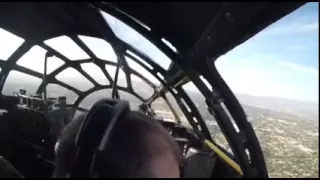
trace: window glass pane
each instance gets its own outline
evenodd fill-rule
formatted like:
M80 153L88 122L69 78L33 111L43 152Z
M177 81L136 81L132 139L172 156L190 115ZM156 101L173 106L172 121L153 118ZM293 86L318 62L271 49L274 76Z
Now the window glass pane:
M79 35L79 37L89 48L99 59L115 62L117 62L117 57L112 47L107 41L103 40L103 39Z
M153 75L148 71L136 62L130 58L126 56L125 57L127 62L131 69L135 70L137 72L156 85L160 85L160 81L159 80L155 78L155 76Z
M83 108L90 109L93 105L94 103L103 98L111 98L112 93L112 89L104 89L102 90L96 91L87 96L79 105L79 106ZM142 103L140 100L131 94L128 93L120 90L118 90L120 96L120 100L121 99L129 101L130 106L131 110L138 110L139 105Z
M102 85L109 85L110 83L106 77L103 73L102 71L96 64L92 63L82 63L81 66L82 69L89 75L98 83Z
M90 94L82 100L82 102L78 105L83 108L90 109L93 105L94 103L103 98L111 98L112 90L110 89L101 89L103 90L96 91Z
M17 64L19 65L27 68L33 70L42 74L44 73L44 66L46 50L37 45L35 46L34 46L25 54L18 60ZM56 57L49 57L47 61L47 74L51 74L50 73L64 64L64 61Z
M195 85L191 82L190 82L182 86L185 92L186 92L193 102L198 110L207 126L209 131L211 134L213 140L219 145L227 150L231 153L232 153L230 148L229 150L229 145L219 126L213 116L209 113L207 105L204 97Z
M164 99L160 97L161 98L157 98L151 105L152 108L155 112L157 116L164 118L164 120L171 121L176 121L176 119L173 114L169 107L166 103ZM175 110L181 121L181 124L186 127L191 128L191 127L189 123L184 115L176 103L172 102L176 100L169 98L168 99L168 100Z
M176 120L172 112L167 104L164 99L160 97L161 98L157 98L151 105L152 108L158 116L168 119L172 120ZM171 94L172 93L166 93L166 96L169 102L172 106L175 111L179 117L183 126L190 128L192 128L189 122L181 110L177 103L175 99Z
M64 70L56 76L57 80L58 80L78 89L81 91L85 91L90 89L94 87L92 83L87 79L79 72L76 69L69 67L68 68Z
M127 87L127 83L125 74L121 68L119 69L118 78L117 85L118 85L122 87ZM111 77L113 81L115 76L116 70L116 66L107 65L105 66L107 71Z
M120 99L127 100L129 102L131 110L139 110L139 105L143 104L141 103L143 102L136 97L131 94L124 91L119 91Z
M21 46L24 41L25 40L1 28L0 29L0 60L4 60L6 61L14 52L15 51Z
M63 35L65 36L61 36L44 41L45 45L46 44L57 51L63 55L67 58L71 60L76 60L87 59L91 58L73 41L73 40L67 36Z
M319 177L319 117L318 113L319 103L319 2L310 2L271 25L261 32L224 55L215 61L216 68L241 103L259 139L270 177L295 178Z
M131 73L131 78L133 90L139 95L143 98L145 99L149 99L152 95L154 93L154 89L149 85L142 80L136 76L132 74Z
M23 73L17 71L11 70L6 80L3 88L2 93L4 95L12 96L14 92L19 92L19 89L22 88L26 89L28 95L29 94L35 94L38 88L42 81L42 79Z
M56 84L48 84L46 88L47 90L47 97L53 97L66 96L67 100L67 103L70 104L74 103L76 99L79 96L76 93L68 89L63 87Z
M105 19L118 38L119 38L132 46L136 48L148 56L162 67L165 69L168 69L171 62L171 60L161 51L152 43L139 33L121 21L110 15L106 13L101 11L102 14Z
M139 61L149 68L150 69L152 70L153 68L151 65L144 60L134 53L128 50L125 52L127 53L134 57Z

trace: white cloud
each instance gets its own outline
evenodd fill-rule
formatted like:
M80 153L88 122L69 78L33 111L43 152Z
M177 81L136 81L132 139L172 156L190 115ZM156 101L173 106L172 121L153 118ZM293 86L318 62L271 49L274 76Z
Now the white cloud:
M306 67L299 65L289 62L284 61L280 61L281 64L294 70L299 72L311 74L317 76L318 76L318 72L319 73L317 69Z
M314 23L304 24L301 28L301 29L309 31L307 30L311 30L318 31L319 27L319 23L317 22L312 22Z

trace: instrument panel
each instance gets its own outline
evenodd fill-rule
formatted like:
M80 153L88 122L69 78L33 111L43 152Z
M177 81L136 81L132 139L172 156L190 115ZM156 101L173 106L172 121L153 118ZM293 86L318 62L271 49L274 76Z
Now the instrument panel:
M26 139L31 140L35 143L39 145L43 144L44 140L51 139L51 127L49 122L46 117L42 113L31 110L30 109L22 108L18 105L17 107L16 118L15 117L17 127L19 131L23 136Z

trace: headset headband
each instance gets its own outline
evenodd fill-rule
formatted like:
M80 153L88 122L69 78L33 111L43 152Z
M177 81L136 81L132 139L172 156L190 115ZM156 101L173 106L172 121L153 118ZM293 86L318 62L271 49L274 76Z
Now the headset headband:
M98 153L103 151L107 147L114 128L119 120L125 119L128 114L130 110L129 104L127 101L116 99L103 99L96 102L88 113L78 133L76 140L76 154L75 156L74 167L71 173L71 177L89 177L93 170L96 157Z

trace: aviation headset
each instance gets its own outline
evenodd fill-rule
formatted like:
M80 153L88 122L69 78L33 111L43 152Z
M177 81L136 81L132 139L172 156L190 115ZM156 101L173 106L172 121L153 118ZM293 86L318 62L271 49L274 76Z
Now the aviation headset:
M96 160L99 159L100 154L104 152L107 147L114 128L115 128L117 123L121 120L125 120L127 117L130 111L129 103L127 101L116 99L103 99L96 102L88 113L83 122L78 133L75 143L76 147L76 153L74 159L73 165L73 169L71 170L70 177L85 177L89 178L91 174L95 171L96 165Z

